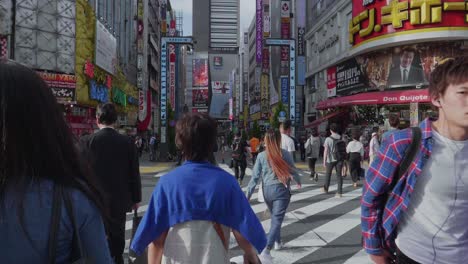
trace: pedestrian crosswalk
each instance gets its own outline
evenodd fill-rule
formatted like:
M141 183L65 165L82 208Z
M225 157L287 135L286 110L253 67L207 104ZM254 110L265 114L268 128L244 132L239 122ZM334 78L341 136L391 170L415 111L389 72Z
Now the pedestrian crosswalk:
M321 192L322 181L316 182L309 180L307 171L301 172L303 179L302 190L293 185L291 201L282 226L281 235L284 247L280 250L271 252L274 263L331 263L364 264L371 263L368 257L361 247L360 222L360 206L361 188L355 189L349 181L343 185L343 198L334 198L337 186L332 184L329 189L329 195ZM270 229L270 216L266 204L258 202L256 191L251 200L252 209L260 220L266 232ZM231 235L229 245L232 263L243 263L242 253L235 240ZM132 226L130 216L126 224L128 239ZM233 175L233 171L226 165L222 164L219 166ZM147 204L140 207L140 212L147 210ZM246 172L247 177L252 174L249 167ZM247 182L243 182L243 190L246 191ZM127 239L127 251L129 241Z

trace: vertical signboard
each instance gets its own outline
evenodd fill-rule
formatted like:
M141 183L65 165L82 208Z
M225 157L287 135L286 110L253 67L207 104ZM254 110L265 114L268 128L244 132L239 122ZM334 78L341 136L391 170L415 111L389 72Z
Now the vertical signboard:
M256 0L256 60L257 64L261 64L262 60L262 52L263 30L263 18L262 14L263 2L262 0Z
M290 37L290 0L286 1L282 0L281 3L281 38L284 39L289 39ZM281 63L280 67L281 69L280 71L282 75L284 75L288 74L288 70L289 60L288 56L289 54L288 47L286 46L281 46Z
M289 98L288 87L288 77L286 76L281 76L281 101L283 104L287 104L289 103L288 98Z
M413 102L411 103L410 104L410 125L411 127L415 127L419 125L419 115L418 106L418 102Z
M172 110L175 110L175 89L176 89L175 85L176 77L175 79L176 71L176 53L175 51L176 47L173 43L168 45L169 49L169 93L170 105Z
M291 63L289 64L290 72L289 74L290 78L290 103L289 107L290 111L290 118L292 122L295 122L295 106L296 100L295 96L296 92L295 86L296 86L295 78L296 74L295 63L295 59L296 55L295 54L296 50L295 45L295 40L290 40L289 44L289 50L290 54L289 55Z
M298 74L297 75L297 83L302 86L305 85L305 44L306 22L306 0L296 0L297 27L297 70Z
M331 97L336 96L336 66L334 66L327 69L327 97Z
M269 80L269 75L267 74L263 74L262 73L260 82L261 90L261 107L262 117L263 119L267 119L269 114L269 88L268 84Z
M164 143L162 139L162 132L163 126L165 129L167 118L167 65L167 42L165 38L162 39L161 50L161 96L160 109L161 127L162 125L161 132L161 142Z

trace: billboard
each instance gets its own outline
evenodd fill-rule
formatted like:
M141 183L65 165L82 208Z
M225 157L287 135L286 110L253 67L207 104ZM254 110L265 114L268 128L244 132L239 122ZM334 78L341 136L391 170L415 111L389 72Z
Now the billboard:
M338 67L334 66L327 69L327 97L331 97L336 96L336 72L337 68Z
M263 4L262 0L256 0L256 61L259 65L262 61L262 54L263 30L263 19L262 12Z
M176 77L176 47L173 43L168 45L169 49L169 93L170 105L172 110L175 110L175 103Z
M58 103L69 103L75 101L76 79L76 75L62 74L50 73L39 71L35 71L47 84L52 91Z
M213 59L213 66L217 68L221 68L223 65L223 57L219 56L214 56Z
M369 43L369 47L383 44L377 42L383 39L394 42L408 40L409 33L411 36L410 40L425 39L431 36L435 36L440 35L441 31L447 31L456 29L461 30L468 30L465 1L455 0L423 1L416 0L396 1L371 1L353 0L352 18L349 22L349 43L355 46Z
M193 84L193 87L207 87L208 85L208 60L206 59L193 59L192 63L193 65L193 76L192 80Z
M95 57L95 64L107 72L113 75L115 74L115 69L117 62L117 43L116 39L108 29L98 20L96 22L96 33L95 50L96 48Z
M200 89L193 89L192 92L192 106L195 107L208 107L209 101L209 93L208 88L202 88Z
M225 119L229 118L229 111L230 109L229 100L231 97L231 89L229 81L214 81L211 83L212 95L210 109L210 116L217 118L221 118Z

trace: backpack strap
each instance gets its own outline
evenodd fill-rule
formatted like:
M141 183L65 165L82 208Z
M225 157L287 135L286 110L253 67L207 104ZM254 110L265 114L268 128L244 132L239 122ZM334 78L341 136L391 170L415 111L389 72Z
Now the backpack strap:
M393 189L402 176L407 172L420 148L421 143L422 135L421 129L418 127L411 127L412 135L411 144L408 146L404 156L399 165L397 177L393 177L392 181L391 188L390 190L394 190Z

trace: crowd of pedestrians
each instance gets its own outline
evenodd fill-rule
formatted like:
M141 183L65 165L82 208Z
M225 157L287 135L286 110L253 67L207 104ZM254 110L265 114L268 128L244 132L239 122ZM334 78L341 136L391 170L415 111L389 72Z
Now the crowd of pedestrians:
M374 129L369 144L369 168L365 174L363 163L366 158L366 141L359 129L351 130L351 139L334 124L329 125L330 136L323 139L316 130L298 142L291 135L291 123L288 119L280 125L279 130L270 129L260 138L253 136L248 142L239 131L229 144L234 177L219 167L213 155L214 151L229 152L226 137L218 138L216 121L204 114L188 113L177 121L175 141L181 157L180 166L161 177L152 194L148 208L132 240L131 249L138 254L147 253L149 263L229 263L229 243L231 233L244 253L244 263L272 263L271 250L282 250L281 227L290 202L292 181L301 189L301 181L294 163L296 150L307 160L311 180L319 181L316 165L322 153L325 176L322 191L328 194L333 168L336 175L338 187L335 196L340 199L343 194L343 177L349 172L355 189L363 179L363 194L361 204L361 224L364 249L375 264L463 263L467 260L468 230L465 226L468 215L468 192L464 183L468 181L468 58L460 57L441 64L432 72L429 88L431 102L439 111L438 119L426 119L417 127L398 130L399 118L389 115L390 130L380 136L380 131ZM139 159L146 143L150 145L150 159L155 159L158 140L153 134L148 141L141 137L131 138L116 132L117 110L112 103L99 104L96 111L97 133L82 136L79 141L74 138L49 87L33 70L11 61L0 61L0 235L0 254L2 263L73 263L80 260L89 263L124 263L126 213L137 209L142 198ZM270 230L266 233L249 203L258 184L263 188L263 197L271 216ZM253 171L245 194L240 187L244 178L248 158L252 159Z

